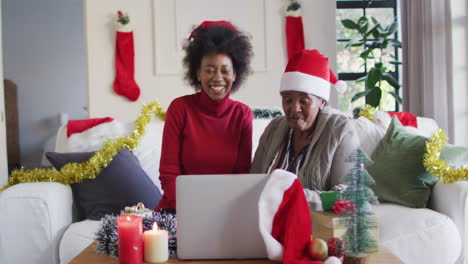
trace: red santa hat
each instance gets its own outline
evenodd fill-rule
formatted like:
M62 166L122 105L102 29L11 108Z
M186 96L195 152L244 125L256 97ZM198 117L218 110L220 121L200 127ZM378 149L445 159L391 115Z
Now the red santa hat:
M259 229L265 244L269 260L281 261L285 264L310 264L323 263L322 261L312 260L308 253L308 246L311 240L312 225L309 206L306 200L302 185L295 174L282 170L278 169L273 171L260 196L259 203Z
M337 79L330 67L329 64L328 58L323 55L317 50L307 50L305 49L293 55L290 59L281 80L280 92L287 91L298 91L318 96L328 101L329 99L331 86L335 87L339 93L343 93L347 87L346 83Z
M197 31L198 30L202 28L214 25L223 26L227 27L234 31L238 31L237 30L230 22L223 20L219 20L221 21L204 21L197 27L192 31L188 39L191 40L194 36L194 35Z

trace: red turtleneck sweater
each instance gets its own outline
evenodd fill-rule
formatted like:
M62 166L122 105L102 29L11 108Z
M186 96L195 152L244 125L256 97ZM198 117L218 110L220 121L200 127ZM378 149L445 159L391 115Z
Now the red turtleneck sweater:
M229 95L222 100L217 102L210 99L203 90L199 93L176 98L169 106L166 117L163 135L160 165L160 179L164 194L156 209L176 209L175 184L176 176L184 174L223 174L248 173L251 165L252 137L252 124L253 114L248 106L239 102L229 99Z

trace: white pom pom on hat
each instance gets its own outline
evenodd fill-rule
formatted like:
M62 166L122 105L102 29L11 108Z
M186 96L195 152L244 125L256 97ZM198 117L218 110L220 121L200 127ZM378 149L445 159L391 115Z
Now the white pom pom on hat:
M346 82L342 81L343 80L338 80L335 84L334 86L338 93L342 94L347 90L347 86Z
M323 263L326 264L340 264L342 263L340 259L334 256L330 256L332 257L327 258L325 262Z
M328 58L323 55L317 50L307 50L305 49L293 55L290 59L281 80L280 92L287 91L300 91L318 96L328 101L330 96L331 85L335 87L339 93L344 93L347 87L346 83L337 79L330 67L329 64Z

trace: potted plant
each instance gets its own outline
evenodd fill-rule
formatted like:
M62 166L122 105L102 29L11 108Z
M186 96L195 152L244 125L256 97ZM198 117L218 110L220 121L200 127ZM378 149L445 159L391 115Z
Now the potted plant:
M401 42L393 37L398 28L396 19L389 25L384 25L378 21L375 17L371 17L370 21L366 16L362 16L355 21L348 19L342 19L341 22L344 27L353 31L357 31L359 37L352 39L347 43L346 47L362 47L362 51L359 56L364 60L364 65L368 65L372 60L375 64L367 71L366 75L356 80L358 82L365 82L365 90L357 93L352 97L351 102L355 101L362 97L366 96L366 103L374 107L380 106L384 82L388 83L394 90L389 92L400 105L402 100L398 93L401 86L397 79L391 73L389 69L390 63L396 66L402 63L396 60L390 51L391 48L401 48ZM394 60L385 60L384 57L388 55Z

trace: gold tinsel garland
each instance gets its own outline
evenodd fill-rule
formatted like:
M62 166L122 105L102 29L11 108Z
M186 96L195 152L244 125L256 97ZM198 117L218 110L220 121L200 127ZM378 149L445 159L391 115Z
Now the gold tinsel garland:
M468 166L463 166L456 169L451 167L447 165L447 163L439 158L441 152L445 145L447 140L446 133L442 130L438 129L428 140L426 144L426 152L424 156L423 163L427 171L436 176L444 183L452 183L456 181L468 179Z
M95 179L98 174L112 161L114 156L121 150L125 148L132 150L136 149L141 138L145 133L146 125L155 117L165 121L166 113L157 101L155 101L148 105L144 104L141 112L135 122L135 128L130 136L117 138L115 141L106 140L103 146L102 150L95 152L93 156L87 161L80 163L69 163L64 166L58 171L54 169L48 169L42 168L29 170L19 169L12 172L8 180L8 184L0 189L0 191L18 183L35 182L56 182L64 184L71 184L80 182L87 179Z
M377 111L378 110L370 105L366 105L359 113L359 116L363 116L367 118L371 121L374 122L374 115L375 115Z

